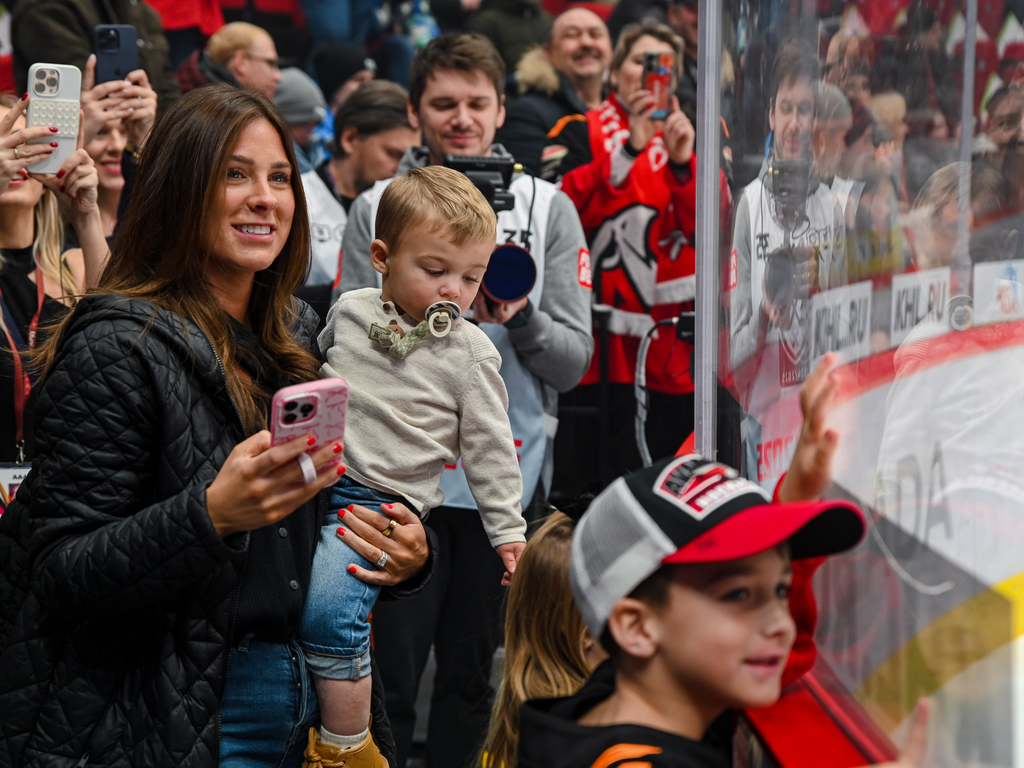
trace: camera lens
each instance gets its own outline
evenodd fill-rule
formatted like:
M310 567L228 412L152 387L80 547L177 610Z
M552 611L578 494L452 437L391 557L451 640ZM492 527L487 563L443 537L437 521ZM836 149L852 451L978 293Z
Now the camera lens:
M55 87L58 85L58 81L56 77L51 77L47 79L46 84L50 87Z
M40 94L45 92L46 86L42 83L37 83L35 86L35 91Z
M301 408L301 412L304 417L308 417L314 410L314 406L311 404L304 404Z
M289 413L284 415L282 421L286 424L292 424L297 420L297 416L293 413Z
M41 80L45 79L46 75L46 71L44 70L38 70L36 75L37 79Z
M297 407L297 402L292 401L285 404L284 409L287 411L294 411Z
M115 51L119 46L119 34L118 30L108 29L103 31L100 36L99 43L101 49L107 51Z

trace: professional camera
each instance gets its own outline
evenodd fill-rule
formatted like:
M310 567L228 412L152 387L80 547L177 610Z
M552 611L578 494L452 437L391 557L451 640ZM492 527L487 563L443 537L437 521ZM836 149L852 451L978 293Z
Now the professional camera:
M810 259L817 261L820 269L820 250L815 246L792 247L783 246L769 253L766 260L764 284L766 297L773 306L784 309L794 298L807 298L807 296L797 296L799 281L797 274L798 265Z
M513 209L515 202L514 195L508 191L514 172L522 168L510 157L459 156L448 154L445 158L445 166L465 174L481 192L496 213Z
M784 229L784 243L788 248L794 231L806 220L806 205L810 190L810 161L806 159L792 160L780 160L773 157L767 170L768 180L771 190L772 214Z

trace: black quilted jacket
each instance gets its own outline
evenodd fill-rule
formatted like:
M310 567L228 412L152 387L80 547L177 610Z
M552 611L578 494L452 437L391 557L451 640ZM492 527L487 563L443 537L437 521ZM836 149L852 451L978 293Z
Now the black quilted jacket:
M196 326L147 302L95 295L80 302L55 364L42 385L37 406L37 461L0 524L0 766L216 766L218 757L218 707L225 680L234 598L249 535L218 536L206 511L205 491L234 445L244 437L220 364L209 341ZM288 518L309 527L311 542L326 510L326 493ZM375 697L374 729L378 744L391 741L387 719ZM316 320L307 307L297 337L304 344L313 336Z

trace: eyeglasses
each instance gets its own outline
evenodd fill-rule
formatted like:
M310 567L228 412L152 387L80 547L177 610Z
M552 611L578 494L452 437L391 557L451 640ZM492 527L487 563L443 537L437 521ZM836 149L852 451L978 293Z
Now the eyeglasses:
M253 55L247 52L244 52L245 57L251 59L263 62L273 69L278 70L281 68L279 59L274 59Z

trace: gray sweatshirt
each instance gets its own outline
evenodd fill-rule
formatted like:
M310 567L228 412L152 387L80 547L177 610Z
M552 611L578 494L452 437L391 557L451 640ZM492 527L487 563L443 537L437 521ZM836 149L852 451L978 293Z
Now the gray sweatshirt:
M407 332L417 325L415 320L398 313L393 302L382 302L380 289L368 288L344 293L328 313L327 324L318 341L325 358L322 375L345 378L349 386L349 409L346 423L345 456L350 478L363 485L406 497L422 515L442 503L441 476L462 455L465 472L491 545L525 541L526 524L519 509L523 490L514 440L506 411L509 400L499 370L501 359L492 342L479 328L460 318L445 338L426 337L401 360L367 337L372 322L385 328L393 319Z

